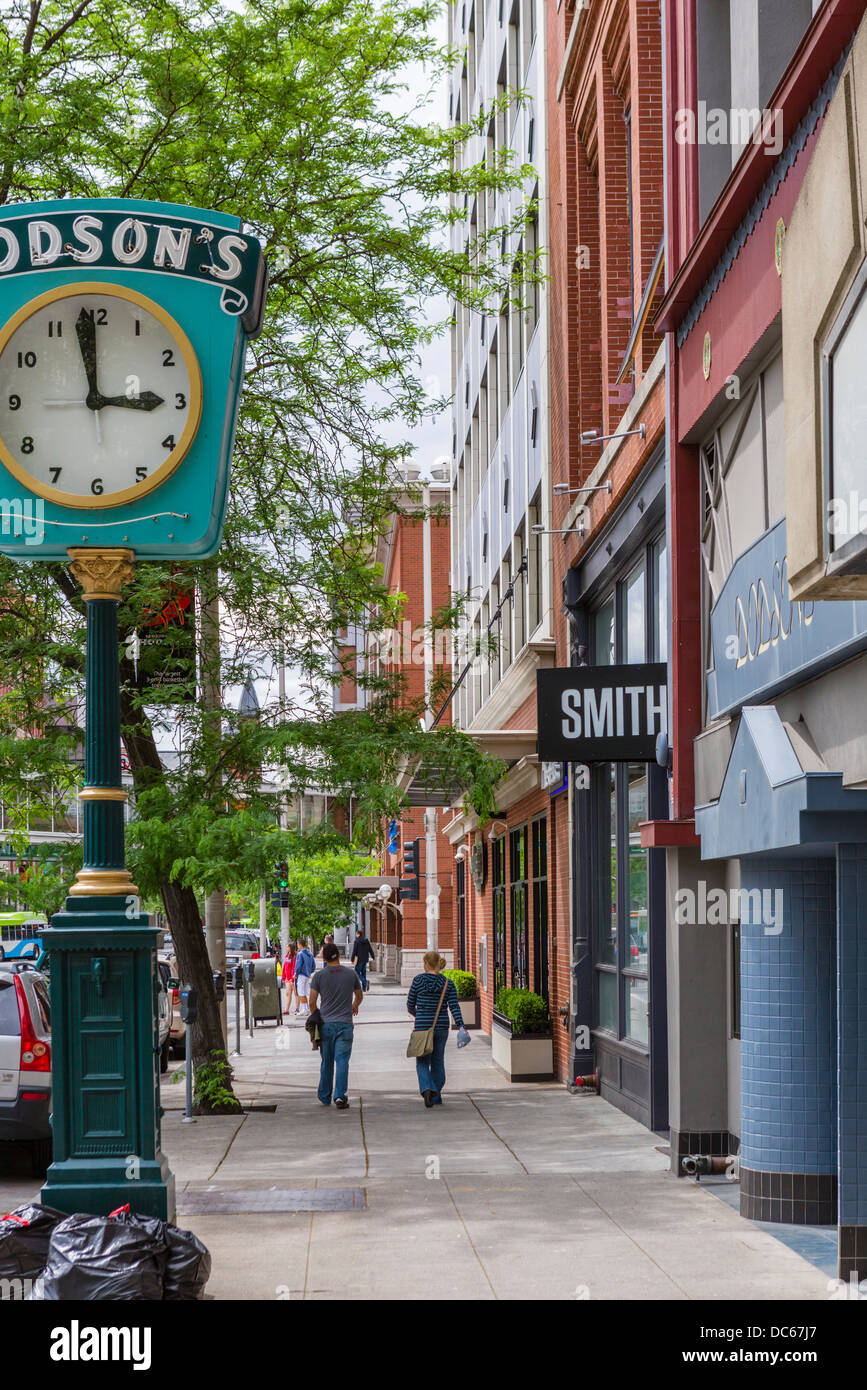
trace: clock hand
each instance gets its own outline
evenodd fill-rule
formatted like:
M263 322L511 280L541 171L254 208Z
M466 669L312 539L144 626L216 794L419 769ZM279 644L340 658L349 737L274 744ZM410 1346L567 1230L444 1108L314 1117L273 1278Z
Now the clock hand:
M160 397L151 391L146 391L134 396L123 395L109 397L99 396L100 406L109 406L150 411L164 403L164 398Z
M102 402L97 383L95 319L82 308L76 321L75 326L88 384L88 392L85 403L90 410L98 410Z

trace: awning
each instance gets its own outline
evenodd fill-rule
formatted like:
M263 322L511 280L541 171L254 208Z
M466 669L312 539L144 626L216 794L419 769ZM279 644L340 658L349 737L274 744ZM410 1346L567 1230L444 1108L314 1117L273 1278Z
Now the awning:
M362 894L377 890L380 886L387 886L395 890L399 887L399 876L367 875L369 876L345 876L344 881L344 887L345 891L356 894Z
M807 770L795 749L802 746L794 730L791 738L774 705L744 707L718 800L695 809L695 823L704 860L795 850L814 854L833 853L837 842L867 842L867 790L843 787L842 772Z

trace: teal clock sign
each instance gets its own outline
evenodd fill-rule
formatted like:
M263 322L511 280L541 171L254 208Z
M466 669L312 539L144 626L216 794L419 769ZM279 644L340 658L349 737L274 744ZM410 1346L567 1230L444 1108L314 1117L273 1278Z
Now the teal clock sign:
M177 205L116 199L74 199L8 207L0 221L0 552L22 559L66 559L70 547L122 547L142 559L205 558L220 546L247 340L261 329L267 274L260 244L234 216Z

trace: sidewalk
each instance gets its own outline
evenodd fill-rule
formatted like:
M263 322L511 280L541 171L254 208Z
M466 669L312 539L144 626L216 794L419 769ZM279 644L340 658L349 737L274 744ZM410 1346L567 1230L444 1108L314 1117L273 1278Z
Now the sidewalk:
M448 1080L443 1107L427 1111L416 1090L414 1064L404 1056L410 1024L402 991L374 986L362 1007L352 1058L349 1112L321 1107L315 1095L319 1061L300 1020L261 1025L252 1040L242 1033L242 1056L235 1061L237 1095L250 1110L240 1118L214 1117L183 1125L183 1085L163 1080L163 1144L177 1181L178 1224L194 1229L213 1253L213 1272L207 1293L218 1299L542 1299L828 1299L828 1276L698 1186L672 1177L658 1138L596 1096L572 1095L555 1083L511 1085L492 1066L489 1042L478 1033L460 1053L451 1038L447 1054ZM2 1211L32 1195L37 1184L0 1179Z

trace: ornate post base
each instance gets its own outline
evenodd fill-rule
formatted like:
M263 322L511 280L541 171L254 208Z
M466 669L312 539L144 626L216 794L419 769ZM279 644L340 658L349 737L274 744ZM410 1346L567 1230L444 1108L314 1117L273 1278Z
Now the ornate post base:
M121 785L117 609L121 584L133 573L131 551L74 551L71 569L83 587L87 610L87 709L85 746L86 786L80 795L84 805L84 865L70 891L65 911L55 914L43 940L51 958L50 983L53 1039L52 1108L54 1158L42 1190L42 1202L63 1211L105 1214L127 1202L134 1211L171 1220L175 1209L174 1180L160 1146L159 1059L156 958L158 934L141 910L137 890L124 867L124 791Z
M67 899L67 911L55 915L44 939L51 956L51 987L53 1051L52 1095L54 1158L40 1196L43 1203L64 1211L105 1214L127 1202L137 1212L173 1221L175 1205L174 1180L160 1146L159 1061L155 982L157 931L145 913L127 917L124 899Z

